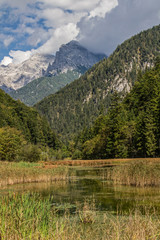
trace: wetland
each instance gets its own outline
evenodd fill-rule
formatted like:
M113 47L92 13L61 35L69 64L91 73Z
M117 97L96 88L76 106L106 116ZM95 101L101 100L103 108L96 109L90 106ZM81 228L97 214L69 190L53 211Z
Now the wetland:
M120 168L127 169L127 165L123 165L118 166L109 165L103 166L60 166L61 170L57 168L47 168L47 175L48 171L61 176L61 180L57 177L51 181L34 182L6 185L0 188L0 233L1 239L62 239L134 239L138 240L149 239L160 239L160 189L158 185L154 184L147 184L142 186L139 184L122 184L122 182L114 181L115 177L113 170L117 167L116 175ZM158 172L158 163L153 162L155 167ZM135 164L132 163L132 176ZM145 168L148 169L148 163L145 162ZM31 165L24 166L30 170ZM20 162L19 167L24 167ZM66 177L62 177L62 171ZM151 177L147 171L147 176ZM43 168L41 174L45 171ZM138 177L135 178L140 181Z

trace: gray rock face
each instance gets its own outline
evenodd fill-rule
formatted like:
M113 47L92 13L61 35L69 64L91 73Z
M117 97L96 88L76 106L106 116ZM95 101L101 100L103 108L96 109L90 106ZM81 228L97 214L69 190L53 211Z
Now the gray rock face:
M33 80L37 78L42 77L43 73L47 68L49 63L53 62L55 58L53 55L43 55L38 54L34 55L29 59L21 63L16 65L14 64L10 64L7 66L0 65L0 88L1 88L7 92L9 92L12 90L16 90L24 86Z
M56 75L60 72L66 72L69 70L79 70L83 72L91 67L96 63L103 59L103 58L107 56L103 54L95 54L89 51L78 43L77 41L72 41L67 44L63 45L62 45L57 53L56 52L55 60L51 65L50 63L45 73L44 72L44 76L51 76Z

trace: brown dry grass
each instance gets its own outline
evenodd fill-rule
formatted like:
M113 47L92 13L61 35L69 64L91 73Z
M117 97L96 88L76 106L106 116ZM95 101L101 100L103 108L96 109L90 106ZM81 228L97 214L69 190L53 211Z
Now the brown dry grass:
M140 161L144 160L156 162L158 163L159 162L160 164L160 158L129 158L127 159L107 159L89 160L70 160L66 159L64 160L50 161L46 162L43 163L45 168L50 168L60 166L97 166L118 165L124 164L136 160L134 161L140 160Z

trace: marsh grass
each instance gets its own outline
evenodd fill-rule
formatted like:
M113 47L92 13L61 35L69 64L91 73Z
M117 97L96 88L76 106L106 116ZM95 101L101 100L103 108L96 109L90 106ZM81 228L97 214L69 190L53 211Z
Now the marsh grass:
M86 202L80 206L77 206L77 210L75 214L71 214L67 210L63 215L59 215L53 204L54 197L41 198L41 196L37 194L28 194L17 195L19 194L11 194L0 198L0 239L3 240L44 240L76 240L91 240L89 239L98 240L156 240L160 239L160 220L158 215L154 214L151 215L147 210L144 216L138 209L128 215L119 214L101 213L95 210L94 204Z
M132 161L127 164L123 166L119 165L112 168L108 169L107 173L107 177L105 177L109 180L112 180L114 184L119 184L144 187L147 186L160 186L160 163L156 161L142 160L135 160L137 161Z
M67 180L68 176L68 167L58 166L60 167L49 168L45 168L43 163L32 163L20 162L16 163L12 162L1 162L0 171L0 187L7 186L5 185L10 185L20 183L44 182L58 181L61 180Z

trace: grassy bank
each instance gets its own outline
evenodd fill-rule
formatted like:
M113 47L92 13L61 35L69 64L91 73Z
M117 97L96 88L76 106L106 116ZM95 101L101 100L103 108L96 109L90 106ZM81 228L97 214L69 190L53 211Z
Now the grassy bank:
M1 160L0 165L1 163L0 170L0 187L7 186L5 185L10 185L20 183L42 182L48 182L53 181L66 180L68 177L68 167L58 166L54 166L54 168L47 167L42 163L32 163L20 162L16 163L12 162L2 162Z
M8 196L4 196L0 198L0 239L5 240L19 239L24 240L48 240L52 239L61 240L78 240L82 239L108 240L114 239L115 240L156 240L160 239L160 218L156 215L152 214L152 216L147 213L144 217L138 210L128 216L123 215L114 215L107 213L101 213L101 214L94 209L94 205L85 203L81 206L77 207L75 214L73 215L66 211L63 216L58 214L57 210L53 204L53 198L50 197L43 199L37 194L29 194L17 195L13 194Z
M106 178L109 180L113 181L114 184L117 184L130 185L143 187L148 186L160 186L160 164L159 160L139 160L133 161L133 160L124 165L119 165L108 169Z

